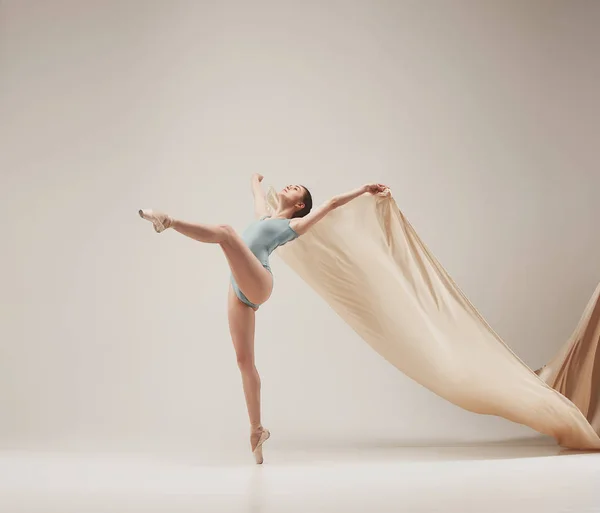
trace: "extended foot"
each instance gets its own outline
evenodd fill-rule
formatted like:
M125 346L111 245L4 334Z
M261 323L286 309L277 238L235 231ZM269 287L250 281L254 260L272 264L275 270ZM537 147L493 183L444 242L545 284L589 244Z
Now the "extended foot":
M144 219L150 221L153 225L156 232L160 233L171 226L173 222L172 218L165 214L160 212L156 212L152 210L139 210L139 215Z
M264 443L270 436L270 432L265 428L261 427L252 431L250 439L251 443L252 450L257 464L262 464L264 460L262 451L262 447Z

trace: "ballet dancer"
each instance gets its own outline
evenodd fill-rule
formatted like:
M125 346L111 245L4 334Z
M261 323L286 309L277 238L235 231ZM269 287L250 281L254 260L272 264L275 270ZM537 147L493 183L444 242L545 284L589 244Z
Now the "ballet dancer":
M347 193L336 196L312 211L312 196L306 187L299 185L289 185L278 193L278 205L275 211L269 214L266 198L261 186L263 176L255 173L252 177L252 187L256 220L250 224L240 237L230 225L211 225L191 223L174 218L164 213L150 210L140 210L138 215L152 223L156 232L160 233L167 229L171 229L199 242L219 244L228 262L231 272L228 301L228 316L230 332L237 358L250 422L250 445L257 464L263 464L262 446L271 434L261 423L260 391L262 383L255 365L254 351L255 311L270 298L273 288L273 277L269 262L269 256L277 248L301 236L333 210L364 194L374 195L385 191L387 187L381 184L368 184Z

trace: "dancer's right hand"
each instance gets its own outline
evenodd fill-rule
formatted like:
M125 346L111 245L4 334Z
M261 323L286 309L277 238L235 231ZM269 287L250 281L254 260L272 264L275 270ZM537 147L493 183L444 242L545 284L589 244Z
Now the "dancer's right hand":
M258 180L258 182L262 182L262 181L264 178L264 176L258 173L256 173L253 175L253 179Z

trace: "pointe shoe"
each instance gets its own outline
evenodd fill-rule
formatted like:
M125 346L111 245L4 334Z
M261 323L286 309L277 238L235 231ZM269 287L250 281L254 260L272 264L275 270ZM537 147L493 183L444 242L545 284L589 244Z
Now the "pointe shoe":
M262 428L260 436L256 446L253 451L254 458L257 464L262 464L264 460L263 456L262 447L264 443L270 436L269 430Z
M140 209L138 213L144 219L150 221L153 225L156 232L160 233L172 225L173 221L169 216L163 213L152 211L154 210L144 210Z

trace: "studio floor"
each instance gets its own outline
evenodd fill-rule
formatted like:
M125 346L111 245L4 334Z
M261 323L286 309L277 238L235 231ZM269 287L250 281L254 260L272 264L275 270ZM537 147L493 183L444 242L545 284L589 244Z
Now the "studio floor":
M151 512L268 513L439 512L515 513L520 512L583 512L600 511L600 454L569 453L552 446L492 446L488 447L432 448L395 448L325 451L268 451L266 465L256 466L250 461L203 462L194 457L175 457L140 455L105 455L2 451L0 455L0 511L7 513L38 512L48 513Z

